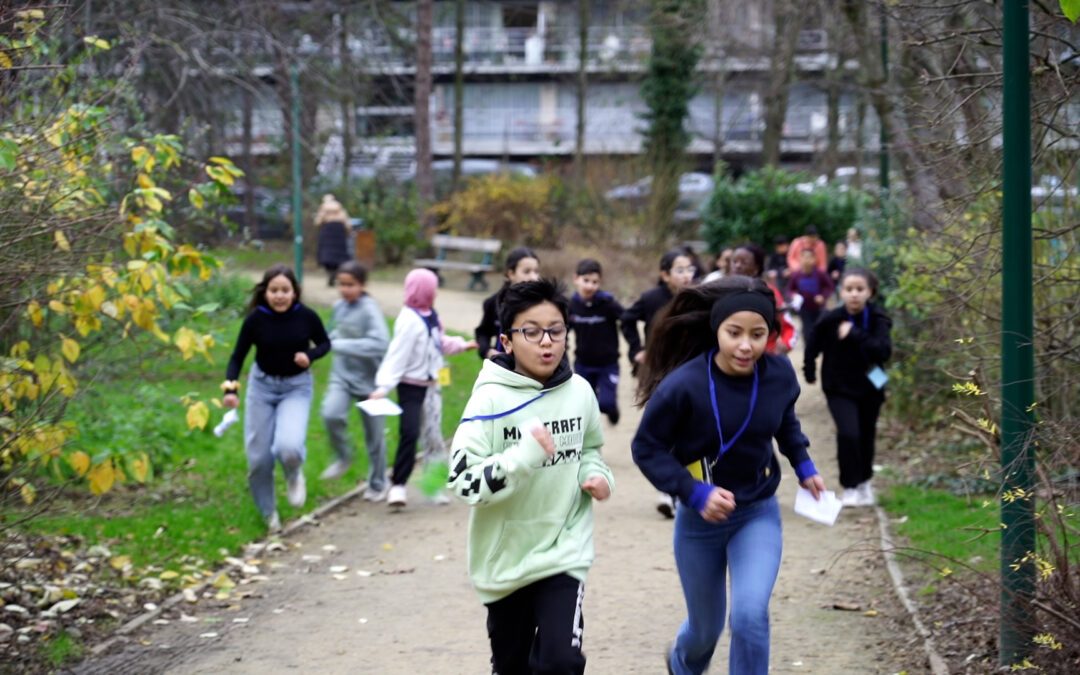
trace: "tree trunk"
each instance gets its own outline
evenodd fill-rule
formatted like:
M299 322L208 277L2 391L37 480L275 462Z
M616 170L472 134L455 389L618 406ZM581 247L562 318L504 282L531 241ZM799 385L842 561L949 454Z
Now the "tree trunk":
M455 7L455 67L454 90L453 131L453 157L452 186L455 191L461 188L463 149L463 125L464 121L463 112L464 84L464 39L466 4L465 0L456 0Z
M855 174L853 188L857 191L862 189L863 173L862 175L863 166L866 156L865 138L866 98L863 92L859 92L856 102L855 115Z
M840 91L839 70L842 66L842 56L838 54L837 59L838 63L836 68L830 69L826 76L827 126L826 146L822 158L823 171L830 181L834 178L839 161L840 129Z
M246 80L241 84L242 101L242 166L244 173L244 199L245 225L248 236L258 236L255 209L254 191L256 183L252 149L253 139L253 95L252 88L255 84Z
M341 17L339 38L341 81L343 86L339 89L342 93L341 102L342 132L342 184L348 186L350 179L350 167L352 163L354 134L355 130L355 99L353 94L354 88L351 65L351 56L348 45L347 13L342 13Z
M430 98L432 87L432 36L433 0L418 0L417 9L417 23L414 127L416 155L416 183L418 194L419 219L426 227L428 223L426 212L434 200L434 184L432 168L432 158L430 112Z
M764 98L764 115L765 127L762 143L763 163L767 166L777 166L780 161L781 144L787 109L789 89L794 72L795 54L798 35L803 23L803 15L794 4L794 0L775 0L774 10L775 38L770 68L769 79Z
M589 0L578 0L578 68L576 86L576 121L575 140L574 173L577 184L581 186L585 178L585 152L586 104L588 82L587 73L588 47L588 30L590 21Z

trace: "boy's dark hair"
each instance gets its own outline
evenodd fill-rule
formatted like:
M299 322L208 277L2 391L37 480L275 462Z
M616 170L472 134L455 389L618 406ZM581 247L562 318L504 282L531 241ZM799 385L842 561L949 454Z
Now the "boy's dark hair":
M528 258L532 258L539 261L539 258L531 248L525 247L517 247L509 252L504 265L504 274L515 270L521 260Z
M784 235L776 235L773 239L773 245L788 244L790 239Z
M814 225L809 225L804 229L804 234L808 236L819 236L818 228Z
M593 258L587 258L580 261L577 265L575 274L578 276L595 273L601 276L603 275L601 263Z
M733 253L741 250L745 250L751 254L753 258L760 275L764 273L765 269L766 252L759 246L751 242L747 242L739 245L733 249Z
M355 260L350 260L340 264L336 271L337 274L346 274L353 277L359 283L363 285L367 283L367 270L365 266Z
M565 323L569 323L569 304L565 294L566 287L558 280L542 278L538 280L521 282L506 286L499 292L497 303L501 332L506 335L511 328L516 317L521 313L544 302L551 302L559 311Z
M667 306L660 310L653 321L645 359L639 374L637 402L643 406L664 377L688 360L717 347L717 337L711 326L710 317L713 305L722 298L744 292L759 293L775 304L775 297L765 282L758 278L734 275L710 283L681 289ZM774 325L769 327L771 332L778 332L779 324L774 319Z
M879 282L875 274L866 268L853 268L845 271L841 277L840 283L843 284L844 279L850 276L858 276L864 278L871 292L871 298L876 297L879 289Z
M289 266L282 264L276 264L266 270L261 280L254 286L251 300L247 308L253 311L260 306L267 306L265 295L270 281L278 276L285 276L291 283L295 294L294 305L299 303L301 298L301 287L293 271Z

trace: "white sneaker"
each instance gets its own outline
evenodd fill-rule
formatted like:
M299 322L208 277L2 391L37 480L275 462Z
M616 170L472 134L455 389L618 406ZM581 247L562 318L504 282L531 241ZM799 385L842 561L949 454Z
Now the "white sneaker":
M656 507L658 512L666 518L670 519L674 518L675 512L675 505L673 497L663 492L658 492Z
M389 490L387 498L387 502L390 507L399 508L406 506L407 500L407 493L405 485L392 485Z
M860 494L858 488L845 488L842 493L841 500L842 507L855 507L862 506Z
M282 525L278 512L274 511L270 516L265 519L268 531L271 533L277 533L281 531Z
M338 459L325 469L320 476L320 480L327 481L339 478L347 472L351 464L351 462L340 459Z
M293 478L287 481L287 497L290 504L295 507L302 507L306 501L306 482L302 469L297 469Z
M366 501L375 503L380 502L386 499L389 487L384 487L381 489L375 489L369 486L365 488L362 494L362 498Z
M450 499L445 490L440 489L440 490L428 498L433 505L444 506L450 504Z
M876 497L870 482L869 480L858 485L856 489L858 492L860 501L859 505L864 506L871 507L876 505Z

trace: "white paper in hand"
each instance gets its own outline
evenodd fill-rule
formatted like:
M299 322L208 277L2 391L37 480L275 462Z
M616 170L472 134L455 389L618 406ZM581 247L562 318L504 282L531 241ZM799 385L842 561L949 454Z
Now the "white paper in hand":
M380 398L378 399L369 399L356 403L357 407L367 414L373 416L392 416L401 415L402 409L395 402L387 398Z
M239 420L238 411L234 408L227 411L224 415L222 420L218 425L214 427L213 432L216 437L221 438L227 430Z
M794 507L796 513L814 521L830 526L834 524L842 507L841 503L833 491L825 491L820 494L820 500L815 500L811 492L805 488L799 487L796 496Z

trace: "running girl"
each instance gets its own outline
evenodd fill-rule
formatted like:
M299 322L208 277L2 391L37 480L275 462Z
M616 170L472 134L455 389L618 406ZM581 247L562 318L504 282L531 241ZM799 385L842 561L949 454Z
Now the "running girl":
M873 506L875 499L871 483L875 450L876 424L885 397L883 364L890 358L892 348L890 334L892 322L883 309L871 301L877 295L878 281L871 271L852 268L841 277L840 294L842 304L823 315L812 331L807 331L804 372L807 383L817 382L816 357L823 354L821 371L822 387L836 427L838 460L843 491L841 501L846 506Z
M249 373L244 419L245 448L248 461L248 483L256 505L271 532L280 529L281 523L275 504L274 477L275 461L281 462L286 477L288 502L295 507L302 507L306 500L306 487L303 468L306 452L305 441L312 397L313 379L309 368L312 362L326 354L332 345L317 313L300 303L301 288L292 270L284 265L275 265L265 272L261 281L255 286L250 304L250 312L243 323L227 367L223 403L226 408L238 407L239 376L246 356L252 346L256 348L255 361Z
M668 671L677 675L700 674L707 670L728 613L727 584L730 569L731 603L731 644L728 672L743 675L766 675L769 665L769 601L778 572L782 548L780 514L775 492L780 480L780 467L773 449L773 439L794 468L801 484L817 496L826 488L807 452L808 443L794 412L800 386L788 359L764 352L769 335L776 329L774 296L762 280L735 276L681 291L658 321L639 383L638 398L646 407L632 446L633 459L655 488L680 498L675 523L674 552L688 614L667 657Z
M504 282L502 289L484 300L482 320L475 330L475 340L478 346L478 353L483 360L503 351L498 337L501 333L497 300L501 290L512 284L524 281L532 281L540 278L538 257L532 249L525 247L520 247L512 250L507 257L504 268Z

